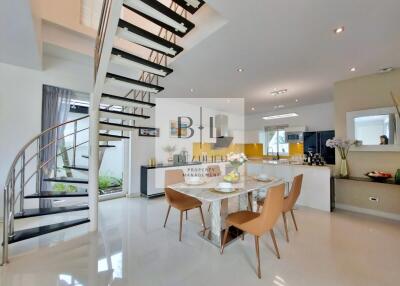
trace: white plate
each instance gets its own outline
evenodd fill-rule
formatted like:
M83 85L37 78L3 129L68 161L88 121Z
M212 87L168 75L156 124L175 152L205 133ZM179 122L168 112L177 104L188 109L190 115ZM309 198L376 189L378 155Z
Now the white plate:
M272 177L261 177L255 176L254 179L259 181L266 182L270 182L274 180L274 178Z
M202 179L203 180L191 181L190 180L185 182L185 184L189 185L193 185L193 186L197 185L201 185L205 183L206 181Z
M222 193L232 193L236 191L238 189L232 188L219 188L217 187L213 189L216 191Z

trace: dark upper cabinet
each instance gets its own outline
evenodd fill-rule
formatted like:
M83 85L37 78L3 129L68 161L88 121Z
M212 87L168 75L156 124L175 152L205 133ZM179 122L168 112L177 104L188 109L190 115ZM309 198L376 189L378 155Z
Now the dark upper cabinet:
M304 153L312 152L313 153L317 153L317 132L305 132L303 133L304 145Z
M307 132L304 133L304 152L306 153L310 151L314 153L320 153L324 159L327 164L335 164L335 150L326 146L326 140L331 139L335 136L335 130L328 130L330 131Z

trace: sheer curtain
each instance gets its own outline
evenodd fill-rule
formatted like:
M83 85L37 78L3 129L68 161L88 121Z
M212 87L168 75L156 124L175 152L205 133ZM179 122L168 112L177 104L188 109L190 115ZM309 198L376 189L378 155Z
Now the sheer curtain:
M60 124L66 122L70 107L70 103L73 91L66 89L47 85L43 85L42 112L42 120L41 125L42 131ZM49 161L43 169L41 181L44 178L52 177L57 172L54 172L56 166L55 161L50 159L54 157L56 151L55 149L56 145L54 143L43 149L40 155L40 160L42 164ZM55 139L56 130L51 131L41 137L40 144L41 148L47 145ZM64 127L59 127L57 130L58 138L62 137L64 131ZM49 207L50 205L45 202L45 200L40 200L40 207ZM47 184L42 181L42 187L41 191L47 191ZM58 147L59 145L60 141L58 141ZM59 148L57 152L60 152Z

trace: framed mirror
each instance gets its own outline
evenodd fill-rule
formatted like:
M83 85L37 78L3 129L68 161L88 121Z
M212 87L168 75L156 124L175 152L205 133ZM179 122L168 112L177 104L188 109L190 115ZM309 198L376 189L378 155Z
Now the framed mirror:
M346 113L347 127L347 137L351 140L356 140L361 143L356 146L352 147L350 151L400 151L400 119L394 107L390 107L386 108L382 108L365 110L350 112Z

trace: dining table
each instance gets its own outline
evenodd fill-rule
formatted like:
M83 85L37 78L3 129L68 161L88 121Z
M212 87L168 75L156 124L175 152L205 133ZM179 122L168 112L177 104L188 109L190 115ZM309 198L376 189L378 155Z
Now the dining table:
M219 248L222 246L222 239L226 228L225 219L228 215L228 206L230 210L252 210L253 194L263 190L267 190L272 187L286 182L280 178L259 179L251 176L241 176L239 182L231 183L229 188L220 189L219 187L224 180L223 176L217 176L215 177L206 177L197 185L190 184L187 182L181 182L176 184L168 185L167 187L181 193L211 204L210 211L210 226L204 231L198 233L208 241ZM230 226L226 246L243 234L240 230Z

